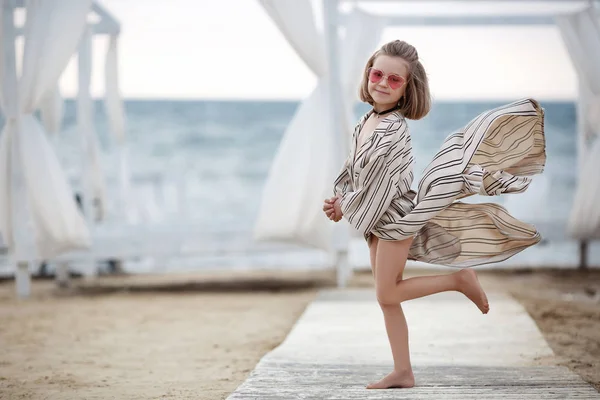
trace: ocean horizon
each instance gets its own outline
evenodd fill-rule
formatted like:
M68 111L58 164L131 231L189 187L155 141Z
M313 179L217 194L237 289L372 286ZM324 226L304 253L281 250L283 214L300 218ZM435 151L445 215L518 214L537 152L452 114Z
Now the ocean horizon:
M238 249L252 243L251 234L258 211L262 191L270 166L286 128L300 102L289 100L263 100L125 99L127 141L133 193L138 209L137 217L141 228L147 223L180 224L182 216L177 211L185 207L185 223L194 225L202 235L199 239L209 251L213 240L219 250L170 261L160 268L167 271L202 269L212 267L246 268L319 266L329 262L328 256L312 250L299 248L284 250L277 246L261 245L258 252L227 251L224 240L240 241L239 246L232 242L231 248ZM540 102L545 111L545 127L548 157L544 173L535 177L532 184L526 193L484 199L501 204L517 217L538 226L543 236L546 232L554 238L550 246L545 242L523 252L501 265L537 265L553 264L576 265L578 258L578 244L556 230L565 228L573 199L577 177L576 141L577 134L575 102L554 100ZM418 183L421 173L446 136L467 123L481 112L508 102L507 101L435 101L430 114L420 121L409 121L416 162L414 188ZM84 162L76 122L76 105L74 99L65 99L63 130L52 142L62 165L76 192L81 192L79 179ZM118 155L115 142L109 132L102 101L95 100L94 125L100 142L102 167L107 181L109 219L118 225ZM365 245L359 240L352 243L351 260L361 266L369 261ZM593 243L589 263L600 265L600 249ZM129 263L135 271L145 271L152 262L139 260ZM357 104L355 110L356 120L370 108L365 104ZM185 188L185 199L178 199L175 194L182 184Z

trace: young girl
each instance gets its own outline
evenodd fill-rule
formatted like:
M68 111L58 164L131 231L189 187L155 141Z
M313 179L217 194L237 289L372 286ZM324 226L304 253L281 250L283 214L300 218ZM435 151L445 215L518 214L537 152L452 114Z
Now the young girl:
M326 200L323 209L329 219L337 222L344 216L353 227L363 234L369 247L377 299L382 310L394 362L394 370L382 379L366 386L373 389L413 387L415 383L410 360L407 324L400 304L405 301L445 291L460 291L485 314L489 311L488 301L473 269L465 267L504 260L538 242L541 237L534 227L515 219L502 207L493 203L467 204L455 200L475 194L492 195L523 192L531 182L529 176L541 172L545 162L545 144L543 132L543 111L535 100L526 99L482 113L461 130L450 135L425 171L417 193L411 190L413 161L411 141L406 119L421 119L430 111L431 102L427 76L414 46L398 40L386 44L373 54L366 64L360 91L360 99L374 108L362 117L355 129L349 155L334 185L334 197ZM403 271L408 259L462 268L453 274L403 279Z

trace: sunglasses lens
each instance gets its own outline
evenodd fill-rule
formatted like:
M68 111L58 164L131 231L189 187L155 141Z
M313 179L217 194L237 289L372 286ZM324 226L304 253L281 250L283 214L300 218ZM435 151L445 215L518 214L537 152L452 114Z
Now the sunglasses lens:
M390 87L393 89L397 89L403 85L404 84L404 80L402 77L394 75L390 75L388 78L388 82Z
M376 83L380 81L383 77L383 72L375 69L370 69L369 72L369 79L372 83Z
M390 74L387 79L388 85L393 89L397 89L401 87L405 84L406 80L401 76L394 74ZM375 83L379 82L384 78L384 74L381 70L370 68L368 74L370 82Z

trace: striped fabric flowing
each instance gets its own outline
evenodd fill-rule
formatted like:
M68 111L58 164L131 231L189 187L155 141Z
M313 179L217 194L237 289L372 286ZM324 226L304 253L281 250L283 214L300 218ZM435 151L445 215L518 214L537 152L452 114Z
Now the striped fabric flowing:
M544 112L536 100L524 99L482 113L460 130L447 137L439 151L425 170L416 192L411 189L414 163L410 136L405 119L398 113L391 114L380 123L369 138L357 149L358 135L372 111L362 117L355 129L350 154L334 184L334 194L341 196L341 208L345 218L368 240L374 235L383 240L401 240L414 237L408 259L456 267L465 267L502 261L539 242L541 238L535 227L512 217L504 207L493 203L471 204L460 202L459 199L477 194L488 196L524 192L531 182L531 176L542 172L545 164Z

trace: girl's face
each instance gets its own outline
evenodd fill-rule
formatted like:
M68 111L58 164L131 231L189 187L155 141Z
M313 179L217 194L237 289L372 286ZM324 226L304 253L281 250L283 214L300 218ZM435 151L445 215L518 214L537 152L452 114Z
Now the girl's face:
M408 63L403 58L381 55L376 58L372 67L370 68L368 76L368 92L374 101L376 107L386 109L394 107L399 101L404 94L408 77L409 67Z

